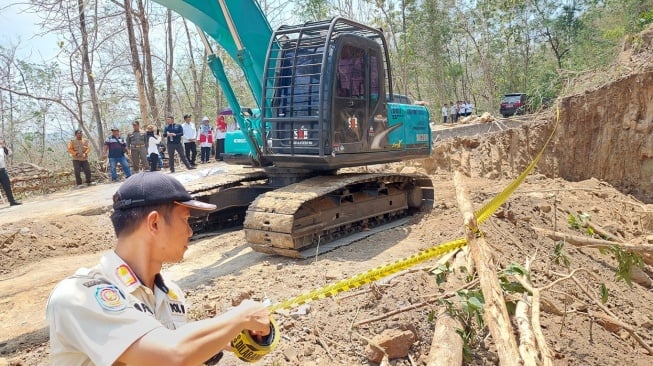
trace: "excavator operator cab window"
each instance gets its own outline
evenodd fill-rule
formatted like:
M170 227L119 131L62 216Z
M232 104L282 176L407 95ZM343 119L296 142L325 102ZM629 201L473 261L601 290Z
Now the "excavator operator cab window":
M333 107L334 139L334 144L354 144L348 146L344 152L358 152L363 150L362 142L366 140L371 123L370 119L371 113L378 101L381 82L379 78L379 56L376 50L363 44L344 44L340 49L335 72L336 76Z

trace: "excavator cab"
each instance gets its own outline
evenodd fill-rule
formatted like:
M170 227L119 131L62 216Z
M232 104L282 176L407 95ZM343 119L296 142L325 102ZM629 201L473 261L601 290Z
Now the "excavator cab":
M266 139L262 156L276 167L309 169L318 171L335 170L343 167L382 163L427 156L430 152L430 138L429 115L425 107L387 103L385 94L392 93L390 69L386 43L381 31L339 17L328 21L281 27L273 34L265 63L262 118Z

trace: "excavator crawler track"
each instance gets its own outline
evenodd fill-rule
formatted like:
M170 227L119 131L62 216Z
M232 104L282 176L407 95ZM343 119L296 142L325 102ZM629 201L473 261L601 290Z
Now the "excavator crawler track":
M217 209L207 216L193 217L190 223L195 234L207 231L223 229L242 225L247 208L257 195L272 189L267 186L267 174L262 170L251 170L221 175L211 175L211 179L202 179L185 184L187 189L195 199L205 202L216 204Z
M419 175L389 174L341 174L333 176L322 176L311 178L262 194L249 206L244 223L245 235L253 250L267 253L299 258L303 257L302 253L305 249L329 242L394 221L433 203L433 189L431 180L427 177ZM349 244L345 241L342 245Z

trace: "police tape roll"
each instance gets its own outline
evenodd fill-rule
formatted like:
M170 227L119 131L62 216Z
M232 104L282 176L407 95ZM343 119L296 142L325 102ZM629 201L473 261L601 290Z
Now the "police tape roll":
M243 330L231 343L233 352L240 360L251 363L258 361L265 355L275 349L278 344L279 335L277 331L277 324L272 316L270 319L270 333L259 343L253 338L248 330Z

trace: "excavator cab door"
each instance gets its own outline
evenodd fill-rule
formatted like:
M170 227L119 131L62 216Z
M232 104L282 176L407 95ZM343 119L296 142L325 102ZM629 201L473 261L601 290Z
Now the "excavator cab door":
M344 36L335 43L336 47L334 62L332 63L334 80L330 117L333 129L333 147L334 153L357 153L370 151L370 143L375 134L374 129L374 115L385 113L384 102L380 98L385 98L384 80L382 57L378 43L362 37L350 36Z

